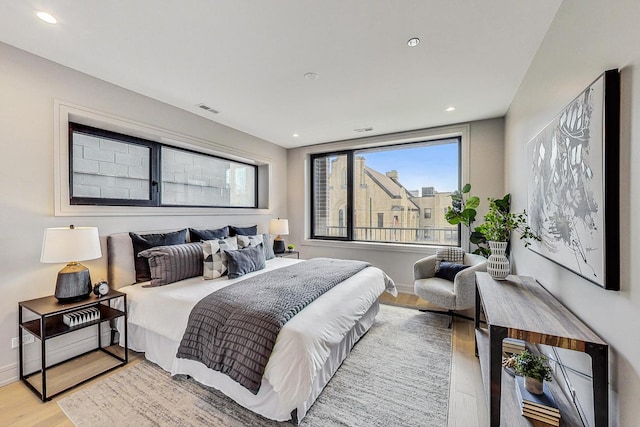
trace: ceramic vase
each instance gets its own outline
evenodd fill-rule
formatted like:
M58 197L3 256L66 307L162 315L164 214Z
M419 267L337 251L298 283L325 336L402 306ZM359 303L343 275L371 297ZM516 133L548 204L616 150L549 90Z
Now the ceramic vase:
M543 393L543 382L539 381L536 379L529 377L525 377L525 386L526 390L533 394L538 395L544 394Z
M503 280L510 274L510 264L509 260L506 256L505 253L508 242L502 242L488 241L491 252L491 254L488 258L487 271L491 277L497 280Z

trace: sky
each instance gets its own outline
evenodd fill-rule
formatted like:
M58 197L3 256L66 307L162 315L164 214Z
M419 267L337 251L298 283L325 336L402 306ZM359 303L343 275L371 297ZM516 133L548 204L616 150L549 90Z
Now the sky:
M448 192L458 189L458 158L459 146L456 139L453 143L417 147L412 144L404 148L397 146L391 151L360 151L355 154L366 158L366 165L384 174L395 169L398 173L399 182L408 190L419 190L423 187L433 186L436 192Z

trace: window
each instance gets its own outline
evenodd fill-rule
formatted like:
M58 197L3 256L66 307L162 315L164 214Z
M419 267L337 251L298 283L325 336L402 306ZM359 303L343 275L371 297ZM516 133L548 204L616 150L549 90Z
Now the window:
M148 206L244 207L257 208L257 166L251 165L206 154L168 146L147 140L74 123L69 123L70 165L70 203L78 205Z
M450 193L459 188L460 174L460 154L461 138L457 137L415 143L395 145L312 155L311 198L311 238L356 241L392 242L420 244L459 245L458 227L449 225L443 216L433 215L433 209L450 205ZM385 227L385 216L388 222Z

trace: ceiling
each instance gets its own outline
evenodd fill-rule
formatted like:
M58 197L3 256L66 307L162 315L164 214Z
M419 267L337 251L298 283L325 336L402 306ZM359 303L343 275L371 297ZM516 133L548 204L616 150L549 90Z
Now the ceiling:
M385 1L343 0L214 1L196 0L174 1L162 0L0 0L0 41L128 89L288 148L503 116L507 110L562 0L407 0ZM58 19L57 25L45 24L35 17L35 10L46 10ZM220 112L215 115L196 106L202 103ZM421 44L409 48L408 39L419 36ZM316 73L317 79L305 79L305 73ZM372 128L364 133L355 129Z

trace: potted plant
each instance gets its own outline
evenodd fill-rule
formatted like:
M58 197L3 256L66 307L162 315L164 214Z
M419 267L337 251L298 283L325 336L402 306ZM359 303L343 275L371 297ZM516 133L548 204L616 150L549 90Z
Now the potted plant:
M505 363L506 366L512 367L517 374L525 377L525 388L530 392L538 395L543 394L543 381L552 381L552 371L546 362L546 357L542 355L537 356L524 349L523 352L508 359Z
M541 240L539 236L532 231L527 222L527 215L526 211L515 213L510 212L510 194L506 194L502 199L489 199L490 204L488 213L484 217L485 222L475 229L476 240L480 234L488 243L491 253L488 259L487 272L495 279L502 280L506 278L510 271L510 266L509 261L506 255L512 231L517 231L520 235L520 239L524 241L525 247L527 247L531 244L531 240Z
M471 186L468 182L460 191L456 190L450 196L452 200L451 204L445 213L445 218L450 225L457 225L461 224L471 229L472 225L475 220L480 202L479 196L470 196ZM487 257L491 254L486 244L486 240L482 234L476 230L470 232L470 242L478 246L472 253ZM468 197L465 199L465 194Z
M292 244L288 244L290 245L287 245L287 248L289 252L292 252L295 248L296 247Z

